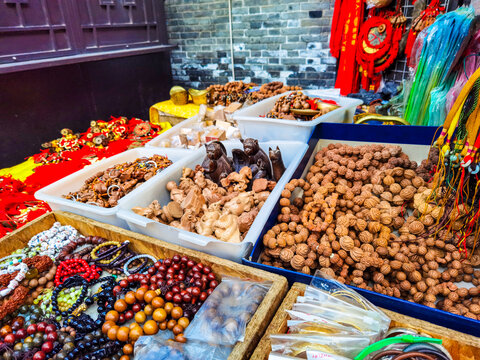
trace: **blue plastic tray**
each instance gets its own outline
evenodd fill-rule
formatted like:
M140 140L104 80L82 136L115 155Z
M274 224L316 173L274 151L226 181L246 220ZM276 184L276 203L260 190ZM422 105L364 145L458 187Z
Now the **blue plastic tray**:
M430 145L435 135L440 133L435 127L409 126L367 125L321 123L316 128L309 142L309 148L303 159L292 178L300 178L310 158L319 139L329 139L341 141L353 141L376 142L422 145ZM351 286L377 306L462 332L476 336L480 336L480 321L475 320L418 304ZM248 259L241 260L244 264L281 275L286 277L291 285L295 282L310 284L312 276L290 270L282 269L258 263L259 257L264 248L262 239L265 233L275 225L280 208L278 203L270 215Z

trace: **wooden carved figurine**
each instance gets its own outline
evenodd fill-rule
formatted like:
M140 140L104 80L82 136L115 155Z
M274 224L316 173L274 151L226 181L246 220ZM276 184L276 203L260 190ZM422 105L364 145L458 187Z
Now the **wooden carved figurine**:
M216 141L205 144L207 155L202 164L205 174L205 178L209 179L219 185L220 185L220 180L228 176L232 172L234 171L233 167L230 161L227 156L225 148L220 142Z
M272 178L272 170L269 158L268 156L260 147L257 140L250 138L244 139L246 140L241 139L244 149L243 151L239 149L235 149L232 151L233 159L236 168L240 168L244 166L249 166L252 170L253 179L264 178L271 180Z
M281 152L278 146L276 147L278 148L274 149L269 148L269 157L271 161L272 165L273 173L273 179L278 182L279 180L282 176L285 171L285 168L282 157Z

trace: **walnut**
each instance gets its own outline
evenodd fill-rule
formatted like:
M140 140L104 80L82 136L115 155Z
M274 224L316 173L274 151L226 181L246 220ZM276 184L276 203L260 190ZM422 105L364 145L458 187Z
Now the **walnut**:
M389 186L395 182L394 178L392 176L388 175L383 178L383 183L387 186Z
M359 231L363 231L365 230L367 226L367 222L365 220L357 218L356 221L355 228Z
M302 273L309 275L311 274L311 270L309 266L303 266L301 270Z
M402 262L397 260L394 260L390 262L390 265L393 270L398 270L402 268Z
M391 215L387 213L382 213L380 217L380 222L384 225L390 225L393 221L393 219Z
M387 191L387 192L382 193L380 196L380 198L384 200L389 202L393 201L393 197L392 193L391 193Z
M348 235L348 228L344 226L338 225L337 225L335 229L335 234L340 237Z
M355 261L358 262L362 259L363 255L363 250L357 247L354 247L349 253L350 257Z
M381 266L380 271L383 275L388 275L391 271L391 266L389 264L385 264Z
M380 214L381 216L380 210L374 207L375 208L371 208L369 212L369 218L374 221L378 221L380 218Z
M379 202L378 198L374 197L368 197L364 202L364 206L368 209L370 209L376 206Z
M359 240L363 243L371 243L373 240L373 235L368 231L362 231L358 236Z
M382 185L378 184L377 184L373 186L372 191L374 194L379 195L384 192L384 187Z
M381 229L382 225L378 222L370 222L368 225L368 230L372 233L374 234L379 232Z
M400 195L395 195L392 200L393 204L397 206L402 206L405 201L404 200Z
M421 177L415 176L411 181L413 186L417 188L417 189L423 186L424 186L424 181Z
M290 264L292 267L294 269L298 271L302 269L304 265L305 261L305 260L302 256L298 255L294 255L290 262Z
M402 186L397 183L394 183L390 185L389 189L392 194L395 195L399 194L402 189Z
M409 274L409 277L412 282L419 283L417 282L421 281L422 277L420 273L420 272L415 270Z
M352 250L354 247L354 242L352 238L348 236L344 236L340 238L340 245L343 250L348 251Z
M424 227L423 223L417 220L415 220L408 225L408 229L410 233L415 235L420 234L424 232Z
M403 270L408 273L412 273L415 269L415 266L411 263L407 262L403 264L402 267Z
M280 255L280 259L284 262L289 263L292 259L294 257L294 253L291 249L287 248L285 248L281 250Z
M409 186L401 190L400 195L402 199L408 201L412 199L414 197L416 190L413 186Z
M309 246L308 245L304 243L301 243L297 245L296 250L296 254L304 258L306 258L310 250Z
M410 169L408 169L404 171L404 177L407 179L413 179L416 175L415 171Z

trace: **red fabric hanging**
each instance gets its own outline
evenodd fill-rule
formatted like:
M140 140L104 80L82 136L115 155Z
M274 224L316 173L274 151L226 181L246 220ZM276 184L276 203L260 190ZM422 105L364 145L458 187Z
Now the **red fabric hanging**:
M359 82L358 65L356 61L356 55L359 30L364 14L364 0L336 0L334 12L334 18L332 22L332 35L330 43L332 55L338 58L338 69L335 87L340 89L341 95L347 95L358 91Z

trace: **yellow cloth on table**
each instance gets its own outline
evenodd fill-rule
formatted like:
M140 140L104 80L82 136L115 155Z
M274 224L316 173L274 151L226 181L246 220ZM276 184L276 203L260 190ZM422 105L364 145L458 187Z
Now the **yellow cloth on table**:
M0 176L6 176L11 175L15 180L23 181L34 172L34 168L41 165L35 163L32 157L24 162L9 168L0 169Z
M186 119L195 116L199 111L200 106L191 103L184 105L176 105L170 100L165 101L161 102L155 104L150 107L150 122L156 125L159 121L159 116L158 112L165 113L177 117L185 118Z

